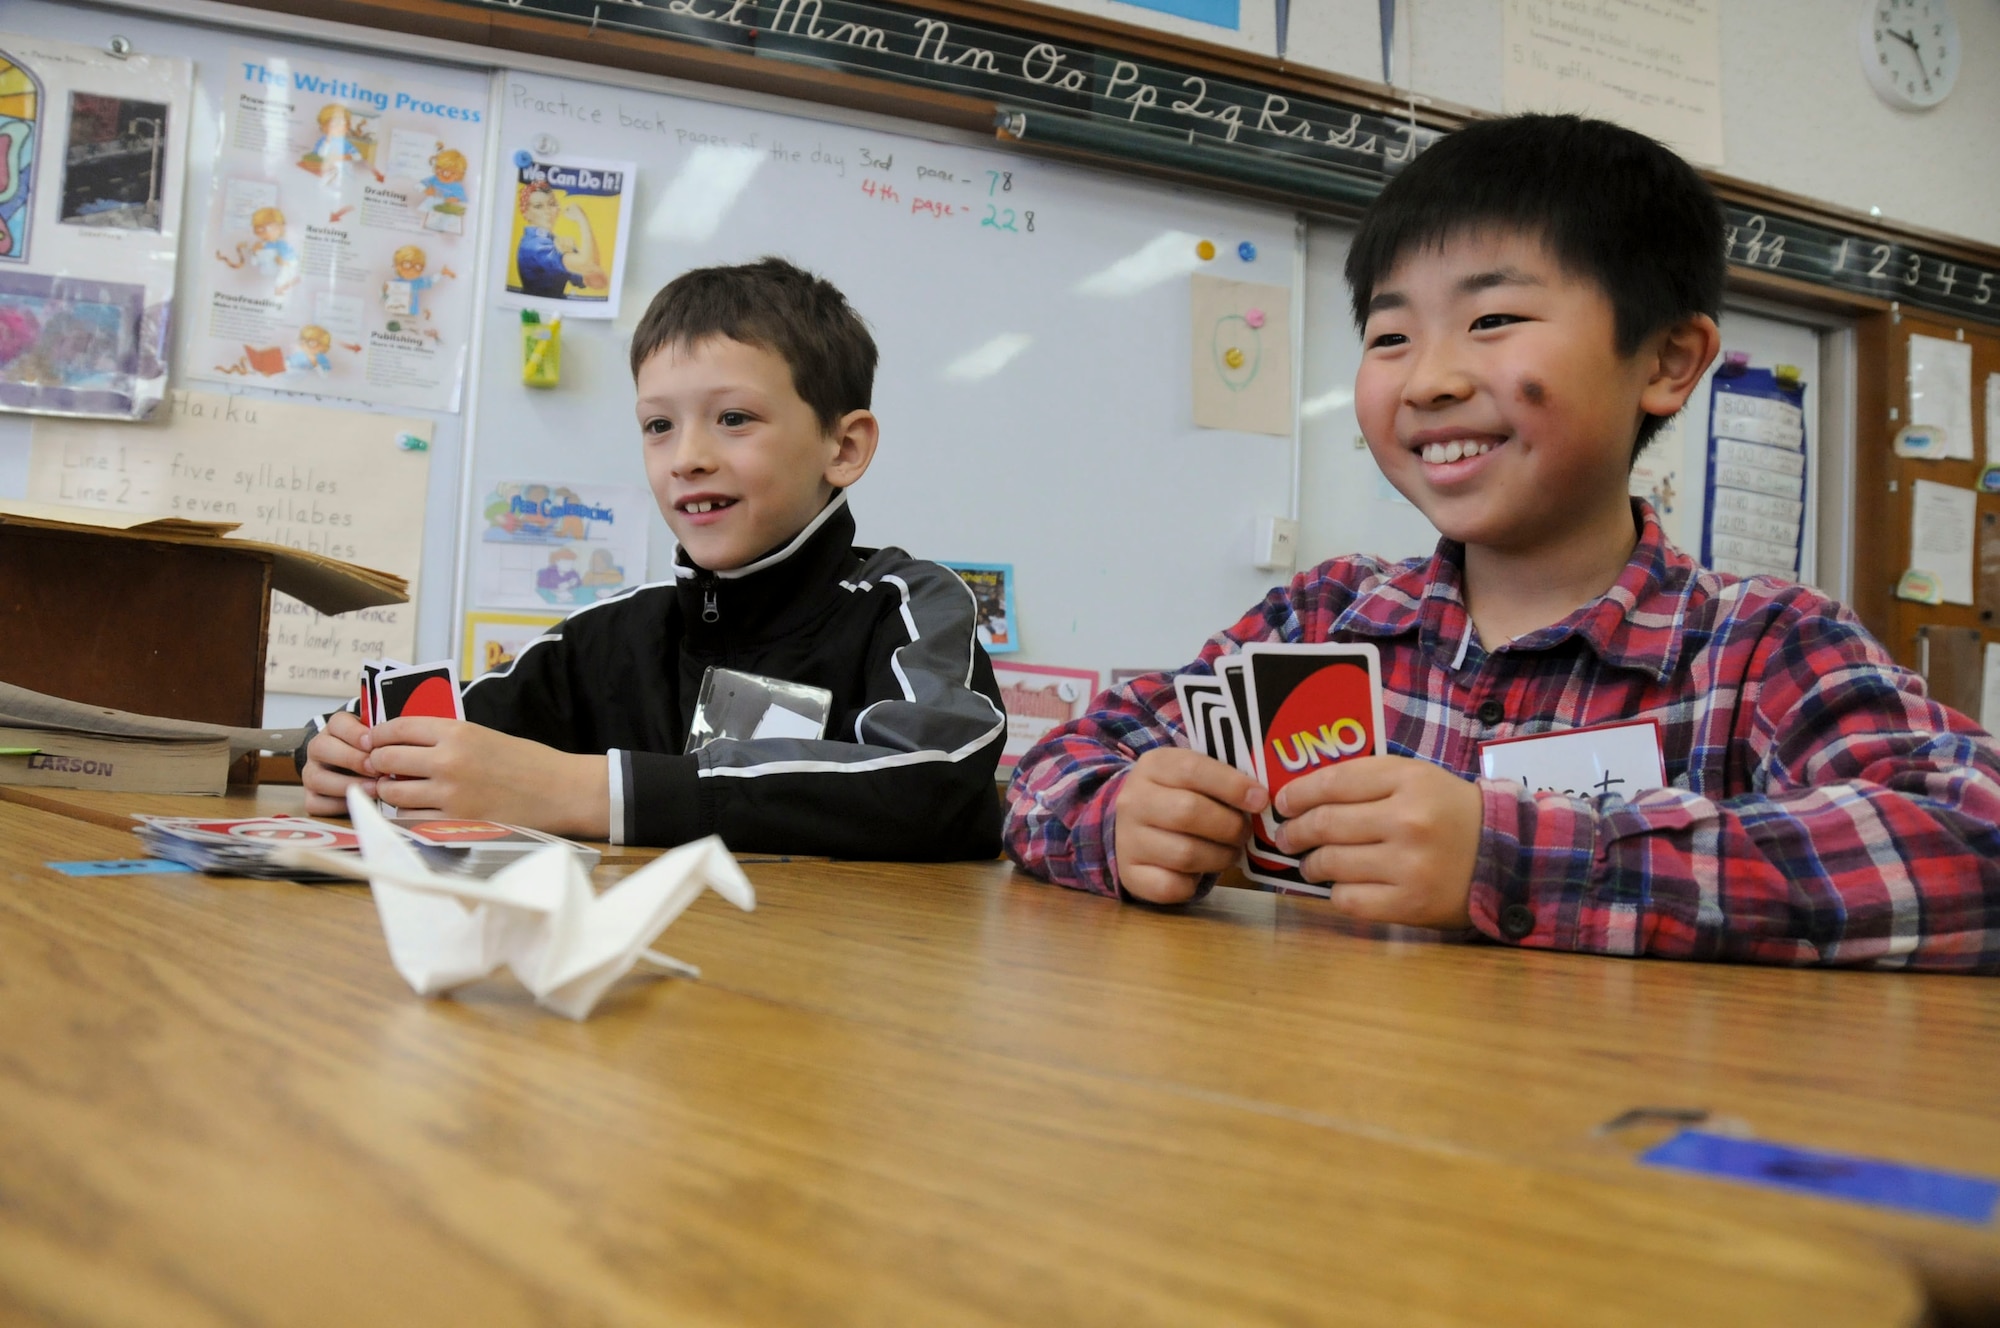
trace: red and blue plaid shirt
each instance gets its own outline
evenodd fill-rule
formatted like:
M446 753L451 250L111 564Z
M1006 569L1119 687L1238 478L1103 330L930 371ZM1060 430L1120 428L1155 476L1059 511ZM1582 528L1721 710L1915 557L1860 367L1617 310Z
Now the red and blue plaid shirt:
M1363 556L1339 557L1297 577L1208 644L1188 672L1210 673L1215 659L1253 641L1374 641L1382 651L1387 749L1475 779L1481 742L1648 716L1659 721L1669 788L1589 799L1481 777L1485 821L1468 905L1480 933L1524 945L1615 954L2000 972L2000 747L1968 719L1926 697L1920 678L1897 665L1846 609L1805 587L1761 577L1743 580L1703 569L1665 541L1651 511L1640 502L1641 535L1625 570L1607 593L1559 622L1488 651L1478 643L1461 595L1461 546L1443 540L1433 557L1394 564ZM1010 792L1006 850L1028 872L1069 887L1118 894L1113 809L1124 773L1143 751L1186 741L1170 676L1154 673L1100 695L1087 715L1057 731L1022 758Z

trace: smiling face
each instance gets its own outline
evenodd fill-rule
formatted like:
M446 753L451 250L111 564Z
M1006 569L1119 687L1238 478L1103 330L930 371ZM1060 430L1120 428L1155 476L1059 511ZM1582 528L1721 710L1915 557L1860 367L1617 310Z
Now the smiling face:
M694 565L717 572L742 567L793 538L822 510L834 491L858 479L872 457L876 425L869 411L852 411L828 431L796 390L789 364L773 351L717 335L691 346L666 345L647 358L636 373L637 411L649 484L670 528Z
M1613 304L1595 283L1564 271L1539 241L1512 231L1472 230L1406 254L1375 288L1363 333L1363 358L1356 382L1356 412L1372 453L1387 478L1447 536L1469 545L1515 555L1557 550L1576 539L1631 527L1625 495L1630 459L1642 412L1671 413L1687 393L1662 393L1657 336L1627 357L1616 352Z
M426 259L420 253L412 255L399 251L393 260L395 270L399 278L406 280L414 280L422 275L426 266Z

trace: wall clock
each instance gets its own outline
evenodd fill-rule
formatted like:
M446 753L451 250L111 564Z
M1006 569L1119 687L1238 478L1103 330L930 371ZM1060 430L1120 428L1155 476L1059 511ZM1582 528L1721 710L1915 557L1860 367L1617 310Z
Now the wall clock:
M1947 0L1867 0L1859 33L1862 66L1875 93L1891 106L1906 110L1927 110L1945 99L1955 83L1961 61L1961 38Z

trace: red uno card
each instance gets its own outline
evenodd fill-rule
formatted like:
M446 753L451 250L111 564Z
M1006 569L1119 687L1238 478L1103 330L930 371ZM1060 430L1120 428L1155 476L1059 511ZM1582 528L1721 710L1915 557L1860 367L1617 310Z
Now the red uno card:
M464 715L455 666L449 662L398 669L386 669L377 676L375 687L381 703L375 721L382 723L405 716L427 716L450 719L463 719Z
M537 845L568 842L540 832L483 820L429 819L405 823L399 826L406 834L425 843L445 847L480 845Z
M1258 775L1273 797L1290 782L1352 757L1382 754L1383 716L1379 655L1372 643L1296 644L1252 643L1244 648L1249 713L1247 727ZM1270 832L1282 821L1273 808L1261 818Z

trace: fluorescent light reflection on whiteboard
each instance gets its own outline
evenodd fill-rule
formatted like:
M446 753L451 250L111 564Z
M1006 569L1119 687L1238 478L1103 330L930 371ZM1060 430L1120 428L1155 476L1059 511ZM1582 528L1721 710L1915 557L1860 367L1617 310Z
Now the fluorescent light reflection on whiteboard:
M1169 231L1160 235L1141 248L1082 280L1075 289L1077 294L1114 297L1137 294L1163 282L1192 272L1203 264L1196 252L1198 237L1181 231Z
M1302 401L1300 406L1301 416L1312 418L1348 407L1353 403L1354 393L1351 387L1336 387L1322 394Z
M702 145L697 148L666 188L646 224L646 236L653 241L703 242L713 237L765 158L761 151L741 146Z
M1032 343L1033 336L1023 333L1004 333L957 358L943 370L943 377L950 381L973 382L992 377L1000 372Z

